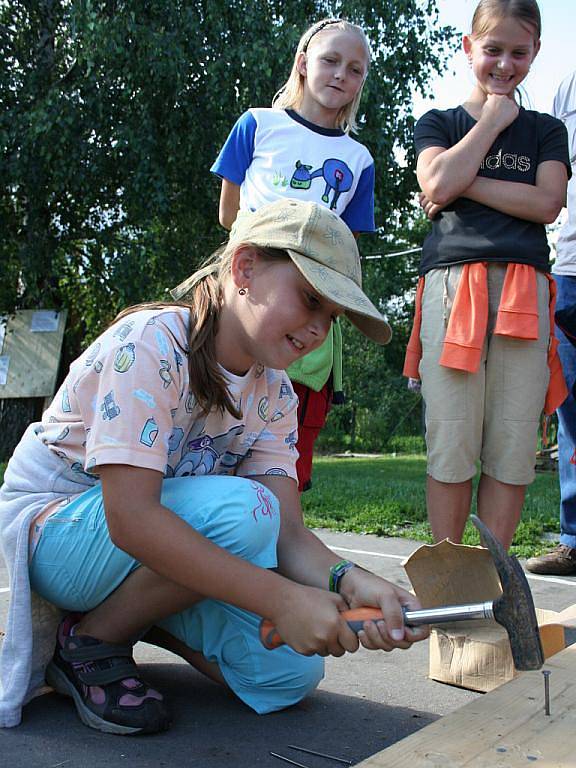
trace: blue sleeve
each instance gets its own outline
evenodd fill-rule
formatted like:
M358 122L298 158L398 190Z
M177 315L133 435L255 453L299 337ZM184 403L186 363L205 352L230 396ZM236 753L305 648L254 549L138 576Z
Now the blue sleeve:
M374 165L372 161L369 166L362 171L355 193L352 199L348 204L341 217L348 226L352 232L371 232L375 231L374 213L374 188L375 178Z
M248 110L237 120L211 169L211 172L240 186L244 180L246 171L252 162L256 127L256 120Z

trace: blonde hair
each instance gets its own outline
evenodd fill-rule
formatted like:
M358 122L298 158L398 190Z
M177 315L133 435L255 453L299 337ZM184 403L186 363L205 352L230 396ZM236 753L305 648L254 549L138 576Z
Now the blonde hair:
M223 413L227 411L235 418L242 419L242 412L232 399L228 391L229 382L216 357L216 337L218 330L224 283L231 271L232 257L239 247L247 246L253 249L261 259L268 262L281 259L290 260L289 254L285 251L257 246L249 242L245 243L226 244L215 251L192 276L190 289L183 300L170 302L148 302L129 307L118 314L112 324L137 311L144 310L158 310L168 308L183 307L189 309L188 357L189 387L198 405L206 415L214 408Z
M480 0L475 10L472 20L471 31L473 36L480 38L486 34L496 19L512 18L533 28L536 42L541 38L541 16L537 0Z
M358 128L356 117L360 102L364 84L371 60L371 51L366 35L361 27L343 19L326 18L311 26L300 38L289 78L275 95L272 101L272 106L281 109L291 108L298 109L302 101L304 89L304 76L298 71L297 62L301 53L306 53L310 45L314 44L316 36L323 33L334 29L353 33L359 37L365 47L366 53L366 74L357 94L352 101L341 108L336 117L336 126L346 133L357 132Z

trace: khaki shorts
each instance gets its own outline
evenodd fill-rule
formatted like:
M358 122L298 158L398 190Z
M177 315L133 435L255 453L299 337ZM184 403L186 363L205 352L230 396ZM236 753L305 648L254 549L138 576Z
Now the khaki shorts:
M421 338L423 355L419 366L426 411L427 472L436 480L449 483L464 482L476 474L476 461L481 460L481 472L507 484L526 485L533 481L538 427L549 380L547 357L549 338L549 284L545 274L537 273L539 319L539 337L537 341L528 341L497 335L492 335L507 265L498 263L488 265L489 314L487 335L478 372L473 374L441 366L438 362L453 301L463 265L433 270L426 275L422 306Z

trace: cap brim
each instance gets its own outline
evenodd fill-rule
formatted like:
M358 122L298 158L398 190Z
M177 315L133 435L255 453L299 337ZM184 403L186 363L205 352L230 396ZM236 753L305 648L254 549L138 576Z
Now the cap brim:
M381 345L388 344L392 336L392 329L384 317L366 296L360 287L350 278L296 251L286 249L296 266L308 282L324 297L342 307L350 320L362 333L373 341Z

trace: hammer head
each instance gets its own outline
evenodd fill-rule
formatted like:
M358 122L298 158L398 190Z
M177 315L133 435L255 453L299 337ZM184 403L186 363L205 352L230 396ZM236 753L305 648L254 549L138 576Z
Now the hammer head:
M535 610L530 588L523 570L516 557L508 554L502 545L494 536L488 527L475 515L470 516L479 532L483 546L490 551L501 582L502 594L493 604L494 619L505 628L509 637L514 664L517 670L539 670L544 662L544 658Z

